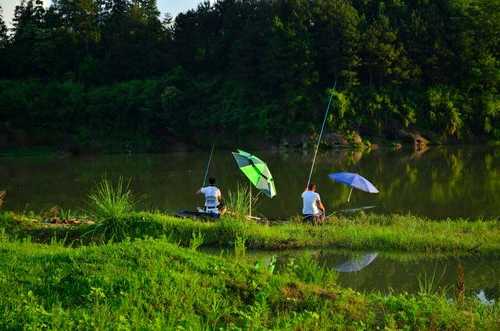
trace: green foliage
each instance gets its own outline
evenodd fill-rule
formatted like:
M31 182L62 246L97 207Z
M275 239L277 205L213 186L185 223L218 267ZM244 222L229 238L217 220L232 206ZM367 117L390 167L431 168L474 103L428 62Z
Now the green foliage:
M287 265L287 270L293 273L301 280L307 283L318 283L324 286L328 286L334 284L336 281L336 274L334 270L330 270L326 268L319 266L311 254L305 253L296 259L290 259Z
M500 314L498 305L485 306L470 298L459 304L436 295L402 295L361 294L331 284L327 287L310 276L307 283L296 276L295 271L271 274L265 270L258 270L244 260L233 261L185 249L161 240L140 240L133 242L76 248L15 242L3 243L0 259L0 329L96 329L107 330L130 329L248 329L252 328L273 329L310 329L321 330L344 329L385 329L394 328L417 329L494 329Z
M459 137L463 126L462 115L459 108L460 96L445 88L438 88L429 89L428 94L428 101L430 110L429 113L429 119L432 127L439 128L439 131L444 135Z
M359 215L354 218L342 218L320 228L301 224L265 225L228 219L210 223L148 213L130 213L123 218L127 235L137 239L108 244L66 247L55 236L57 227L47 236L48 227L33 215L18 215L11 212L0 212L0 238L2 245L0 256L0 329L71 329L77 326L82 329L179 328L194 329L247 328L256 327L268 329L380 329L389 328L428 329L438 327L442 329L495 329L500 313L498 304L484 306L474 298L464 296L459 303L449 299L438 289L439 279L435 274L421 278L421 290L419 294L384 295L376 293L361 294L339 287L336 282L336 273L318 265L310 253L300 256L275 273L276 258L265 264L253 264L243 257L248 246L273 248L340 245L359 249L386 248L413 251L405 258L416 259L415 252L449 251L455 253L500 254L498 221L458 220L435 221L409 216ZM202 244L216 246L234 246L236 259L211 256L195 251ZM66 228L63 238L78 236L87 229ZM16 241L26 235L35 240L45 239L45 244L35 244L29 239ZM112 188L99 191L129 191L109 184ZM171 240L190 247L185 250Z
M230 138L237 133L240 140L277 140L283 137L317 129L325 104L326 90L336 83L334 110L329 121L329 128L391 138L401 129L422 130L437 134L443 140L466 140L472 137L498 139L499 29L499 1L478 0L468 1L443 0L439 2L335 0L302 1L239 1L225 0L202 4L198 8L162 21L154 0L53 1L47 10L39 1L29 0L16 7L13 34L8 36L0 18L0 94L0 128L7 137L7 145L60 145L62 140L69 145L64 147L128 151L161 149L167 136L195 143L209 132L222 131Z
M246 238L243 236L238 236L235 238L234 249L234 253L236 258L241 258L245 256L246 252Z
M251 193L251 189L247 186L238 184L236 191L228 191L227 207L229 212L233 217L244 220L249 215L251 211L255 212L255 206L258 200L258 196L254 193L254 194Z
M443 277L445 270L439 276L438 274L436 268L432 274L427 274L419 275L418 278L419 293L423 295L434 295L432 294L440 295L444 297L447 291L447 288L443 288L439 284Z
M121 176L115 184L106 178L97 184L95 191L89 194L90 206L91 209L90 214L97 224L89 233L94 235L97 234L101 235L106 239L122 240L127 234L127 225L124 219L127 215L133 211L135 205L130 188L130 181L125 181Z
M193 232L192 235L192 237L190 241L190 248L195 251L202 245L204 241L204 237L202 233L200 232L197 233Z
M413 216L359 214L351 218L347 217L336 218L320 227L290 222L283 224L267 225L226 217L211 223L187 219L181 219L158 213L139 212L129 214L118 220L123 231L122 236L113 239L154 237L159 238L165 237L188 248L193 237L193 232L197 236L203 235L203 246L219 246L233 248L237 238L245 238L245 248L254 249L275 249L317 247L349 247L357 250L378 249L414 252L434 252L475 253L500 255L500 229L496 219L484 220L451 219L434 221ZM46 242L55 237L69 244L75 241L82 243L93 242L91 235L81 239L82 234L94 230L94 225L66 228L47 228L36 215L20 215L4 211L0 216L0 228L5 228L6 234L15 238L25 238L29 237L38 242Z
M70 209L60 209L58 215L62 220L69 220L77 218L77 216L75 213L75 212Z

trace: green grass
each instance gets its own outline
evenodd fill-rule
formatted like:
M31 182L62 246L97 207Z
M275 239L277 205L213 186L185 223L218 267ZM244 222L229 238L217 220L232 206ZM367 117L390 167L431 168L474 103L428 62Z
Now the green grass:
M135 205L130 188L130 181L126 181L120 177L116 184L105 178L98 184L93 192L89 194L90 206L90 217L94 219L97 224L87 233L93 235L97 234L105 239L118 240L125 238L127 234L124 218L133 211Z
M500 255L500 223L496 220L474 220L450 219L442 221L434 221L414 216L382 215L361 215L351 218L338 218L321 226L315 226L293 222L273 225L269 225L229 218L223 218L215 222L206 222L188 219L181 219L159 213L139 212L132 212L119 219L124 237L137 238L167 236L185 246L189 246L194 233L203 235L203 246L214 246L233 247L237 237L245 238L246 247L252 249L274 249L332 247L360 250L370 249L430 253L477 254ZM69 243L82 240L82 234L94 231L97 225L56 228L51 228L37 222L36 218L5 212L0 214L0 228L4 227L7 235L16 238L31 236L33 241L46 242L55 236L59 241L64 239ZM102 237L94 237L83 238L83 242L102 241Z
M236 191L229 191L228 195L227 204L227 208L230 213L232 217L243 219L247 218L253 212L255 212L255 207L258 201L259 197L259 193L252 194L250 187L245 185L238 185Z
M159 213L137 212L125 208L106 213L93 225L55 226L42 223L42 217L32 214L24 215L0 211L0 330L30 329L35 330L154 330L177 329L195 330L230 329L276 329L280 330L301 329L437 329L444 330L477 329L495 330L499 328L500 303L486 307L470 296L451 301L444 291L436 291L436 275L421 279L419 293L391 295L376 293L361 294L337 285L337 273L317 264L310 254L298 255L283 268L276 268L276 258L260 260L246 257L246 249L264 248L272 250L290 248L338 247L363 250L371 248L419 253L487 254L500 255L500 226L496 220L483 221L454 220L434 221L411 216L397 216L359 215L353 218L341 218L322 226L312 226L290 221L282 224L268 225L228 218L210 222L176 218ZM122 236L110 238L95 230L106 218L115 218L120 223ZM234 254L217 257L197 251L200 246L223 247L234 250Z
M230 329L331 330L340 329L433 329L448 330L471 329L497 329L500 317L500 305L485 306L468 297L460 305L438 294L400 295L362 294L336 286L334 275L324 271L306 256L300 259L280 273L275 273L273 266L251 265L242 260L228 260L211 256L161 240L150 239L75 248L67 248L60 244L40 245L27 242L1 242L0 255L0 329L5 330L163 330L170 329L193 330Z
M209 223L186 219L179 219L157 213L153 214L141 212L128 216L129 232L132 237L168 235L185 244L193 232L204 232L204 245L213 246L231 246L237 237L246 237L246 247L254 249L274 249L320 247L340 247L352 249L374 249L431 252L464 252L492 254L500 254L500 224L496 221L477 221L457 220L433 221L411 216L397 216L361 215L355 218L341 218L322 226L315 226L292 222L276 225L268 225L251 222L245 222L227 218L217 222Z

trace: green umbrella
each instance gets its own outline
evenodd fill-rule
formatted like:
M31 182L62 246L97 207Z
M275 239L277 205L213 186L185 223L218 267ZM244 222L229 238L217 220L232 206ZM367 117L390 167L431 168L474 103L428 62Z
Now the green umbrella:
M270 198L274 197L276 195L276 191L273 178L266 164L262 160L257 157L242 150L238 150L238 152L234 152L232 153L240 169L255 187L260 191Z

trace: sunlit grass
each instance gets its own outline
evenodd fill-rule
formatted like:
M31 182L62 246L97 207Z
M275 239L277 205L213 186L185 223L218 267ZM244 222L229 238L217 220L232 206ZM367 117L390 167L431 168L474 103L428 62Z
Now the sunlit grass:
M106 239L115 239L120 240L127 236L127 224L123 219L134 210L135 204L130 187L130 181L125 181L121 176L116 183L104 178L97 185L94 191L89 194L90 208L90 216L94 219L97 224L88 234L97 234L102 236Z
M319 266L309 255L301 256L278 273L274 271L275 260L266 265L249 263L244 259L221 258L208 255L161 240L148 239L76 248L66 248L59 244L41 245L26 242L3 242L0 254L0 270L2 278L10 281L0 281L0 330L39 329L84 329L116 330L121 329L227 329L308 329L322 330L343 329L395 329L433 329L438 325L440 329L458 330L465 329L494 329L500 316L500 305L483 306L473 298L466 297L463 303L458 304L430 291L415 295L406 294L384 295L375 293L363 294L337 286L334 272L330 272ZM191 238L200 238L199 233Z
M193 233L203 235L203 246L212 246L232 247L237 237L244 237L248 249L277 249L317 247L333 247L360 250L370 249L403 251L408 252L468 254L487 254L500 255L500 223L495 220L474 220L452 219L441 221L436 221L409 215L378 215L362 214L348 218L336 218L319 227L296 222L284 222L274 225L263 224L228 216L214 222L206 222L190 219L181 219L160 213L140 212L130 212L121 217L102 218L99 224L66 228L52 228L44 226L32 217L5 212L0 214L0 228L6 228L6 235L15 232L16 237L31 236L37 241L42 241L56 234L60 238L67 238L68 244L73 240L93 241L91 237L81 238L81 234L90 231L96 234L106 232L106 239L121 240L126 237L135 238L151 237L158 238L166 236L186 247L190 245Z

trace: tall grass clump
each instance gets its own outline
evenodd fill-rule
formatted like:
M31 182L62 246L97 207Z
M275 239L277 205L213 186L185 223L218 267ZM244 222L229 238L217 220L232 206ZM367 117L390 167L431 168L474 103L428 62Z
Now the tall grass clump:
M89 194L91 217L96 221L96 226L89 232L95 234L101 235L106 239L115 239L119 240L125 238L127 233L126 218L134 209L135 203L132 193L130 189L130 180L125 181L121 176L115 184L106 178L102 179L97 185L93 192Z
M238 185L236 191L229 191L228 194L227 206L228 210L231 215L241 219L245 218L249 215L255 210L255 206L258 200L258 196L256 194L252 195L250 188L244 185Z
M446 270L444 269L440 276L438 274L436 269L430 274L425 273L417 277L418 282L419 294L424 295L438 295L445 296L447 292L448 288L446 286L441 288L439 284L440 284L443 279Z

